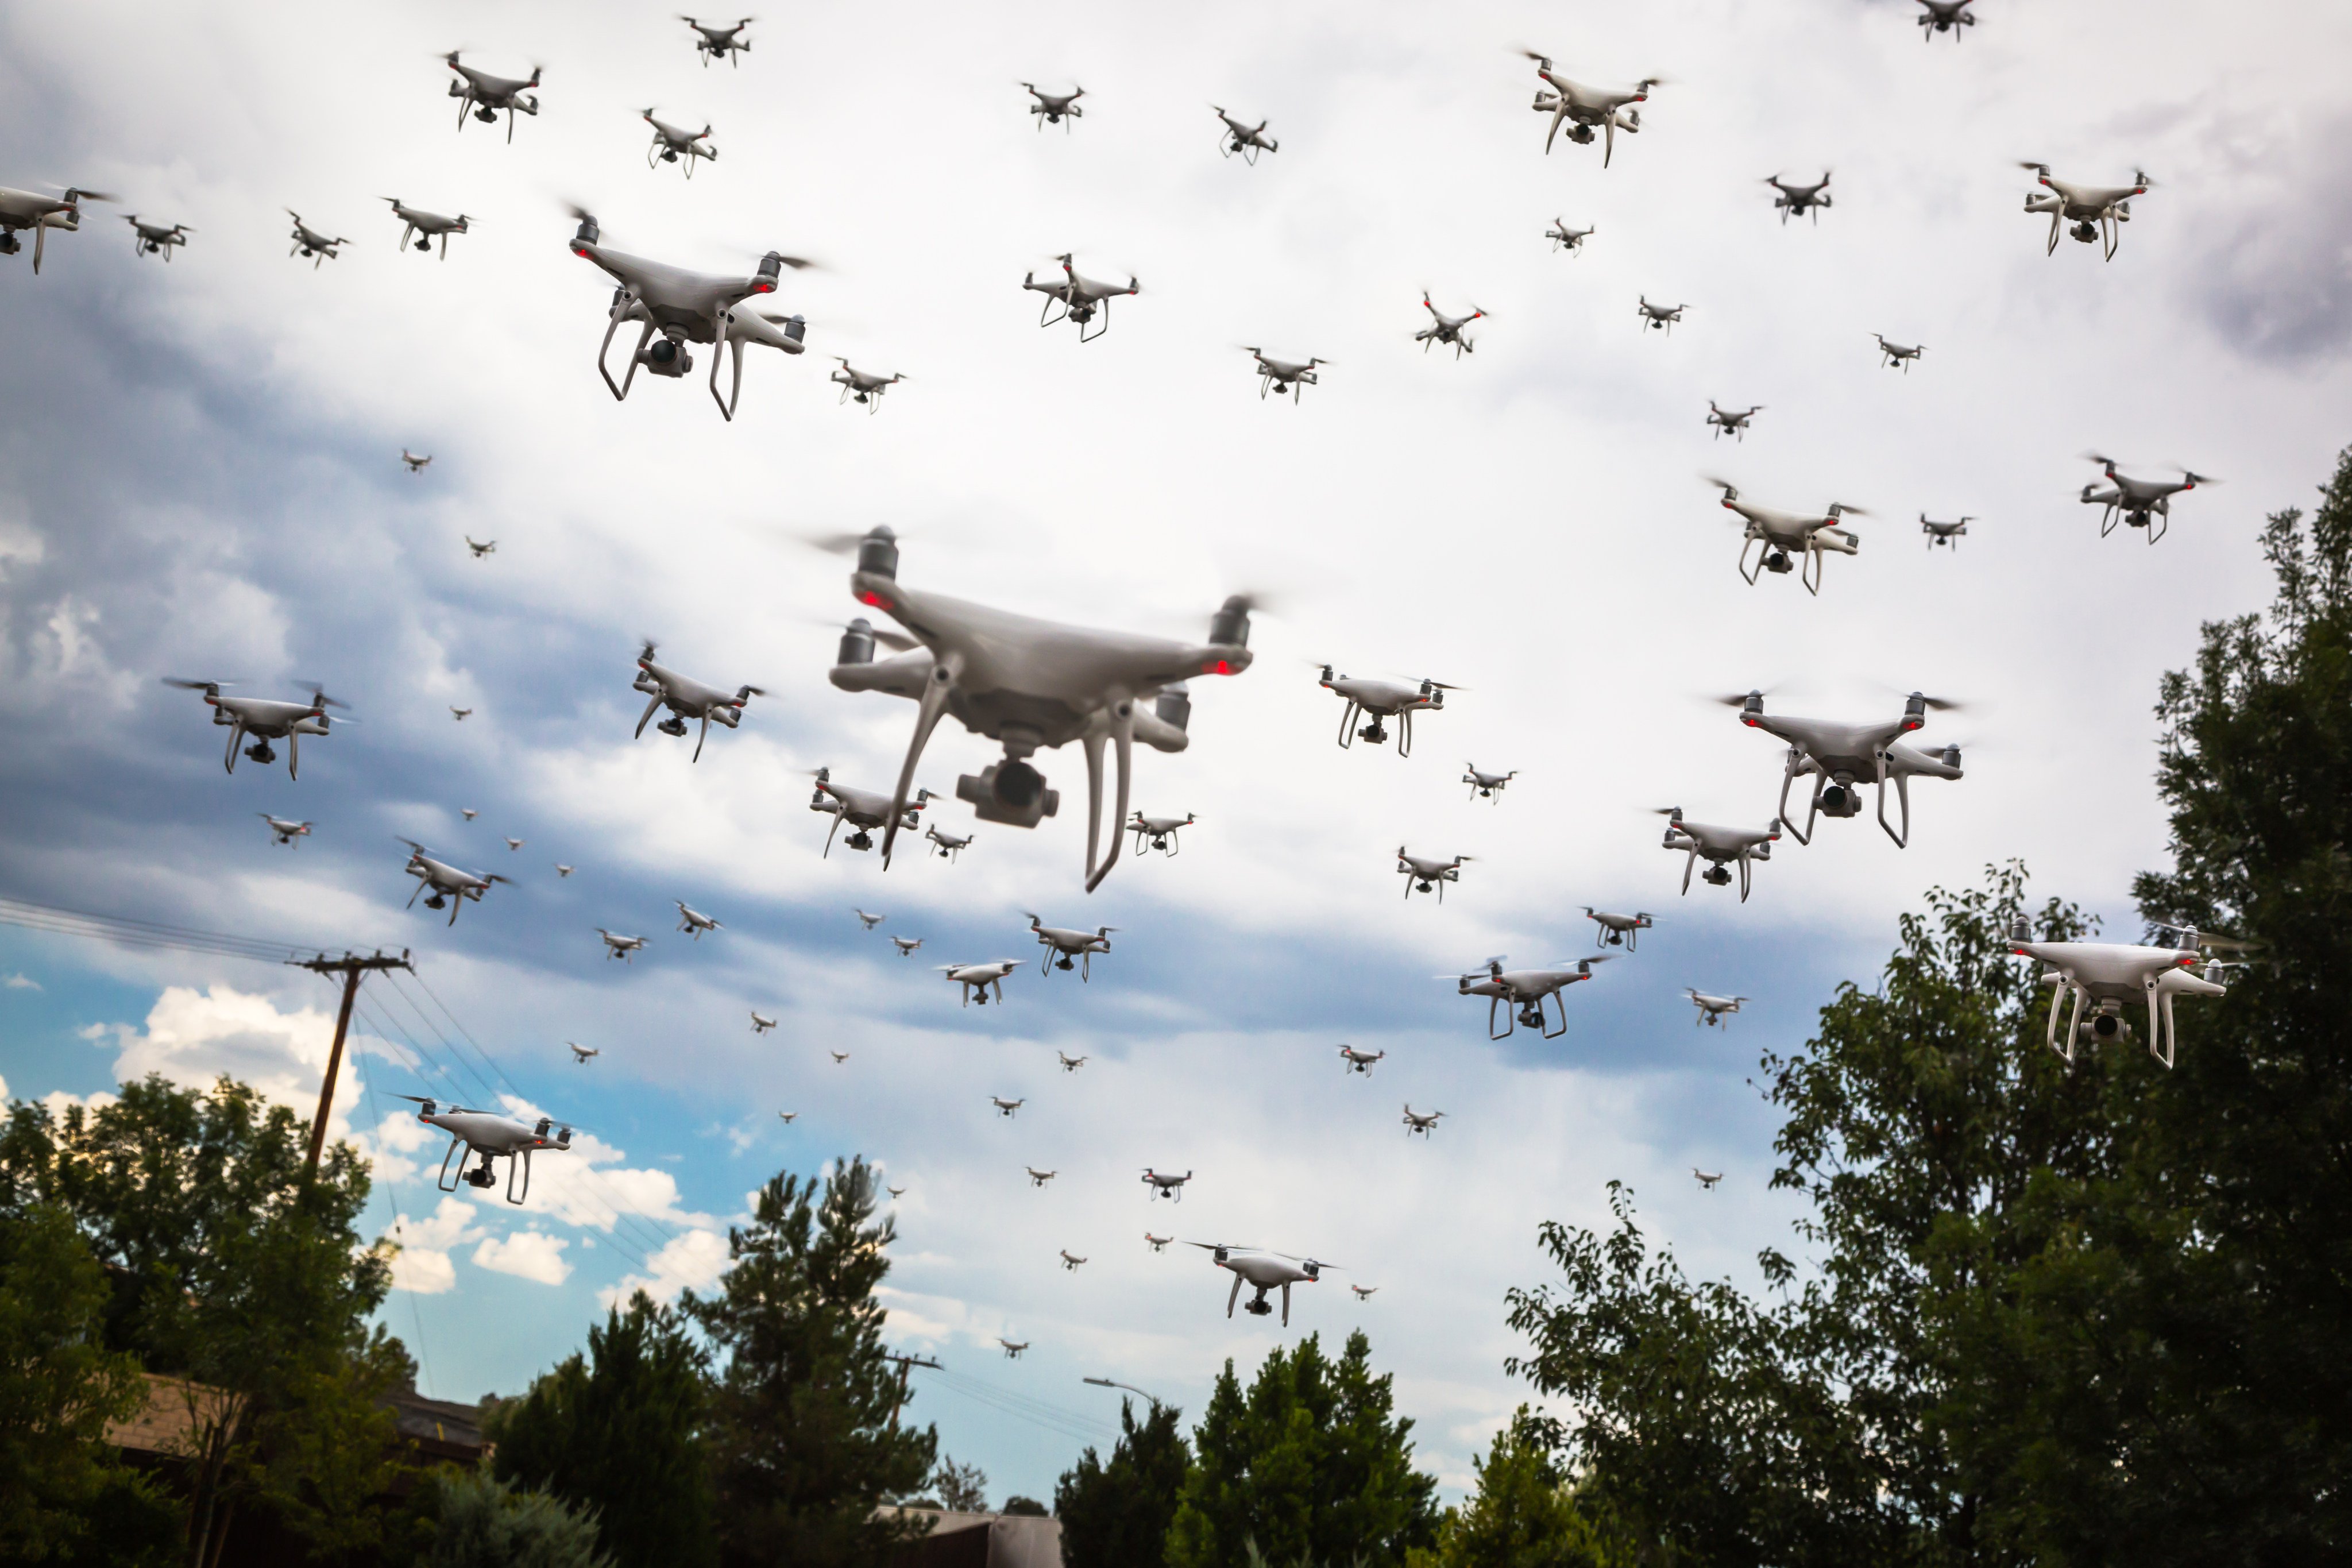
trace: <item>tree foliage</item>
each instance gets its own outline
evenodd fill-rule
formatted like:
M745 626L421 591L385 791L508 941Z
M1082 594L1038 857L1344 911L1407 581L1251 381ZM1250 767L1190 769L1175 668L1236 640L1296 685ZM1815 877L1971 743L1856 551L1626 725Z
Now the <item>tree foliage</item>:
M1066 1568L1126 1568L1132 1564L1160 1563L1191 1461L1191 1452L1180 1427L1181 1409L1155 1404L1143 1422L1136 1422L1131 1402L1121 1399L1121 1433L1106 1462L1089 1446L1056 1485L1054 1511L1060 1520Z
M714 1391L710 1440L719 1498L722 1559L730 1564L786 1563L815 1568L879 1563L904 1534L904 1526L873 1517L877 1502L915 1491L933 1466L937 1434L898 1426L898 1374L886 1360L877 1288L887 1274L894 1224L876 1219L876 1175L861 1158L839 1163L823 1182L782 1173L761 1189L752 1225L730 1231L730 1266L712 1297L688 1296L684 1306L726 1360Z
M430 1542L417 1559L417 1568L613 1568L612 1560L600 1551L593 1510L573 1506L544 1492L517 1488L485 1472L465 1473L452 1470L436 1479L428 1500L438 1521Z
M638 1291L624 1311L613 1307L604 1325L591 1325L585 1357L576 1352L535 1382L526 1395L497 1407L486 1433L495 1442L497 1476L597 1510L601 1542L618 1568L702 1568L717 1560L715 1501L704 1430L709 1402L705 1354L689 1336L687 1317Z
M1441 1521L1435 1549L1409 1553L1409 1568L1615 1568L1608 1531L1556 1459L1562 1437L1556 1423L1522 1406L1495 1440L1486 1458L1473 1460L1478 1485L1461 1507L1447 1510Z
M1402 1565L1407 1549L1431 1543L1435 1521L1434 1479L1412 1469L1412 1420L1393 1416L1391 1377L1370 1373L1369 1339L1360 1331L1351 1333L1338 1361L1324 1356L1317 1335L1269 1354L1245 1394L1228 1360L1194 1436L1195 1463L1185 1481L1167 1540L1170 1568L1227 1568L1254 1546L1269 1561Z

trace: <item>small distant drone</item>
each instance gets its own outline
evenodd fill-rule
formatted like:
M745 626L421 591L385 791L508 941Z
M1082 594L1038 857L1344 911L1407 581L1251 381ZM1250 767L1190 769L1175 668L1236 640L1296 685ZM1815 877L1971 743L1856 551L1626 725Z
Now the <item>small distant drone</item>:
M1499 795L1507 784L1516 777L1516 770L1503 773L1482 773L1472 763L1465 763L1466 772L1463 782L1472 786L1471 799L1485 798L1499 804Z
M80 204L86 200L114 202L114 196L95 191L69 188L55 198L33 192L0 187L0 255L14 256L22 250L16 232L29 227L35 234L33 271L38 275L45 250L46 234L53 229L77 233L81 216Z
M674 900L681 917L678 931L688 932L696 942L706 931L714 931L724 928L719 921L693 910L679 900Z
M1584 905L1583 910L1587 917L1596 922L1597 944L1607 946L1623 946L1629 953L1637 950L1638 931L1651 928L1655 921L1649 912L1639 912L1630 915L1597 910Z
M1036 281L1034 270L1024 275L1024 289L1046 294L1047 300L1041 310L1040 327L1045 329L1066 320L1076 324L1081 343L1093 341L1108 332L1110 301L1117 297L1139 294L1139 281L1131 275L1124 286L1116 286L1079 275L1073 267L1074 253L1064 253L1055 258L1065 275L1061 280ZM1091 331L1087 330L1099 312L1101 326ZM1056 305L1064 311L1060 316L1052 315Z
M906 379L903 374L895 373L886 377L872 373L856 371L845 357L835 356L840 368L830 375L829 379L844 387L837 403L852 399L868 406L869 414L877 412L883 394L888 387Z
M1377 1292L1380 1288L1357 1285L1350 1283L1349 1289L1360 1301L1366 1300Z
M633 963L632 954L648 945L648 939L639 936L633 936L615 933L604 928L595 928L600 937L608 949L607 957Z
M1370 1076L1375 1065L1385 1058L1385 1050L1370 1053L1361 1052L1350 1046L1342 1044L1337 1048L1343 1059L1343 1071Z
M800 1113L794 1112L778 1111L778 1119L789 1126L796 1121Z
M1754 405L1744 411L1724 410L1709 399L1709 413L1705 423L1714 427L1714 438L1719 439L1722 434L1730 433L1738 439L1744 440L1744 435L1754 416L1762 411L1765 405Z
M1267 1299L1269 1292L1278 1287L1282 1293L1281 1324L1286 1328L1293 1284L1316 1282L1323 1269L1338 1270L1338 1266L1230 1244L1185 1243L1212 1252L1215 1265L1232 1271L1235 1277L1228 1302L1227 1316L1231 1318L1243 1284L1250 1284L1255 1294L1244 1309L1255 1316L1270 1315L1274 1310Z
M1154 1199L1165 1197L1181 1202L1182 1186L1193 1177L1191 1170L1181 1175L1158 1173L1154 1169L1146 1167L1139 1180L1153 1188L1151 1195Z
M2108 483L2104 489L2095 482L2084 486L2080 498L2083 503L2104 506L2100 537L2105 538L2120 521L2131 527L2147 529L2147 541L2152 544L2168 530L2169 497L2220 481L2182 468L2179 481L2131 479L2119 473L2114 460L2095 453L2086 455L2087 459L2101 464Z
M1084 1055L1076 1058L1072 1058L1057 1050L1056 1054L1060 1064L1066 1073L1075 1071L1085 1065L1090 1058Z
M419 880L405 908L414 906L422 894L427 910L449 909L448 925L453 925L467 900L479 901L492 884L509 883L510 879L495 873L469 873L430 857L424 847L412 840L402 839L413 851L404 870Z
M1888 341L1882 334L1873 333L1882 352L1882 367L1898 367L1907 374L1910 365L1924 354L1924 345L1904 345Z
M716 161L719 152L709 141L713 130L709 122L699 132L665 122L656 117L653 108L649 107L640 113L654 132L648 152L648 168L659 162L677 163L683 163L685 178L692 179L697 161Z
M997 1342L1003 1349L1008 1359L1018 1359L1023 1352L1029 1348L1029 1342L1013 1342L999 1337Z
M809 809L834 816L821 858L828 858L832 841L845 821L853 827L853 834L845 841L846 847L862 852L873 848L872 830L893 827L892 800L881 794L833 784L828 766L814 772L815 783ZM920 814L933 795L928 789L919 789L915 796L896 811L896 825L919 826Z
M1918 517L1930 551L1939 545L1956 548L1954 542L1968 532L1967 524L1973 520L1970 516L1963 516L1954 521L1931 521L1923 511Z
M1220 150L1227 158L1237 153L1244 157L1244 162L1254 166L1260 153L1275 153L1278 151L1278 142L1264 135L1269 122L1263 119L1253 128L1234 118L1219 106L1211 105L1225 127L1219 136Z
M1567 137L1579 145L1590 145L1596 127L1604 137L1604 169L1613 156L1613 138L1618 130L1638 134L1640 127L1639 110L1632 106L1645 101L1650 88L1662 84L1663 78L1644 78L1632 89L1615 89L1590 87L1555 73L1550 58L1524 48L1521 53L1537 64L1538 77L1550 87L1550 91L1538 90L1532 109L1553 116L1545 148L1548 155L1564 122L1571 122Z
M126 215L126 220L134 229L134 254L141 256L159 256L168 263L172 258L173 250L184 246L186 235L194 232L183 224L176 223L167 226L141 221L136 214Z
M1686 896L1693 869L1700 858L1707 858L1711 867L1703 879L1713 886L1727 886L1732 879L1730 863L1738 863L1741 901L1745 903L1750 892L1750 863L1769 860L1770 844L1780 837L1781 823L1775 817L1764 829L1746 829L1685 822L1680 807L1660 808L1657 814L1670 817L1663 840L1664 847L1688 852L1681 892Z
M2129 1030L2119 1012L2125 1002L2144 997L2148 1011L2149 1053L2169 1068L2174 1065L2177 1039L2172 1003L2177 994L2222 995L2224 989L2212 976L2221 966L2209 963L2206 977L2190 972L2209 948L2243 946L2231 939L2203 937L2192 927L2168 931L2178 947L2070 942L2034 942L2029 921L2021 914L2012 925L2011 947L2015 955L2036 959L2050 966L2042 980L2055 986L2044 1034L2048 1044L2073 1065L2076 1039L2102 1041L2125 1037ZM2073 1004L2062 1046L2057 1036L2060 1005L2071 996ZM2085 1002L2095 1006L2091 1018L2083 1017Z
M519 850L527 843L525 839L511 837L508 837L505 840L511 853Z
M1059 95L1044 92L1030 83L1021 83L1035 100L1029 111L1037 118L1036 129L1041 132L1046 123L1063 123L1066 133L1071 129L1067 121L1082 117L1085 111L1075 101L1087 93L1082 86L1075 86L1071 93Z
M740 54L749 52L752 40L740 36L744 28L756 18L746 16L731 26L722 26L704 24L690 16L680 16L698 35L695 45L706 69L713 58L724 56L730 58L730 67L740 67Z
M1459 994L1484 996L1489 1000L1489 1039L1508 1037L1518 1026L1535 1029L1546 1039L1562 1037L1568 1028L1561 992L1570 985L1591 978L1591 963L1609 961L1607 954L1544 968L1505 970L1503 956L1491 957L1482 969L1461 974L1437 976L1456 981ZM1543 1004L1549 999L1559 1022L1555 1029ZM1495 1027L1499 1016L1503 1027Z
M904 1195L908 1188L898 1186L886 1186L886 1190L893 1200L897 1200Z
M431 454L414 454L404 447L401 451L401 459L411 474L419 474L434 460ZM487 553L478 546L478 553ZM495 541L488 548L495 549ZM467 543L472 544L472 541L468 537Z
M454 721L461 722L475 710L469 707L461 708L452 705L449 710L452 714Z
M836 1065L845 1065L849 1058L850 1053L844 1051L829 1050L829 1054Z
M1784 226L1790 216L1811 215L1812 222L1817 226L1819 211L1833 207L1833 199L1827 188L1831 181L1831 174L1825 171L1820 181L1811 184L1793 184L1783 182L1777 174L1763 181L1776 190L1775 206L1779 211Z
M1139 856L1149 849L1160 851L1171 858L1180 852L1178 835L1181 828L1196 822L1195 814L1188 813L1181 819L1170 816L1147 816L1139 810L1133 814L1127 826L1136 836L1134 853Z
M1235 674L1248 668L1251 600L1230 595L1212 619L1205 646L1132 633L1097 631L1047 622L902 585L897 578L898 546L888 528L877 528L856 542L859 563L849 587L859 603L892 613L919 638L923 647L878 663L872 657L878 636L861 619L851 623L828 679L842 690L881 690L919 701L917 722L893 796L894 807L906 802L923 749L940 718L951 712L968 730L1003 743L1004 758L978 774L960 777L955 794L985 820L1030 828L1058 809L1059 797L1027 759L1038 750L1080 741L1089 773L1087 890L1092 891L1118 862L1120 828L1129 810L1133 742L1174 753L1187 749L1190 699L1180 687L1192 675ZM1101 856L1104 753L1108 742L1117 767L1108 853ZM887 863L898 824L887 827L882 851Z
M1427 1138L1445 1113L1435 1110L1426 1113L1416 1113L1407 1101L1403 1109L1403 1123L1410 1136L1416 1135Z
M1066 1249L1060 1249L1059 1254L1063 1268L1066 1270L1074 1272L1087 1261L1087 1258L1071 1255Z
M1034 1187L1042 1189L1059 1173L1055 1171L1039 1171L1033 1167L1024 1167Z
M1738 566L1744 580L1752 586L1765 571L1784 575L1792 570L1791 555L1804 557L1800 577L1810 595L1819 593L1825 551L1852 554L1858 553L1858 539L1840 523L1845 516L1867 516L1862 508L1832 501L1822 514L1807 516L1740 500L1738 487L1720 479L1709 479L1722 490L1721 506L1743 519L1743 545ZM1761 545L1754 568L1748 562L1752 548Z
M1951 33L1957 42L1962 36L1958 29L1975 26L1978 18L1966 9L1972 0L1919 0L1926 9L1916 21L1923 29L1923 41L1931 42L1937 33Z
M776 1027L777 1019L761 1015L755 1008L749 1011L754 1035L763 1035Z
M298 213L286 208L293 222L293 242L289 257L299 255L314 258L314 271L327 259L339 258L339 246L352 242L343 237L327 237L307 225Z
M1025 1103L1025 1100L1007 1100L996 1097L991 1097L992 1102L997 1109L1001 1116L1009 1119Z
M2119 226L2130 219L2130 199L2146 193L2152 183L2143 172L2135 171L2132 185L2097 188L2053 178L2048 163L2025 160L2019 166L2034 172L2044 191L2026 195L2024 209L2029 214L2047 213L2052 220L2045 254L2054 253L2063 228L2083 244L2104 242L2104 258L2111 261L2119 243Z
M470 822L477 819L479 814L476 808L461 808L461 815L464 820Z
M1738 1013L1747 998L1743 996L1724 996L1706 994L1686 987L1685 992L1696 1006L1695 1026L1720 1026L1724 1016Z
M440 1192L453 1193L458 1181L480 1190L497 1185L492 1162L499 1156L510 1157L505 1200L518 1206L526 1201L530 1186L531 1154L538 1150L568 1151L572 1131L541 1115L530 1123L510 1116L452 1105L445 1108L433 1098L402 1094L395 1096L418 1104L417 1121L451 1133L452 1140L436 1181ZM455 1180L449 1173L450 1160L463 1149ZM481 1164L468 1172L465 1162L478 1152ZM518 1166L520 1173L520 1192L516 1191Z
M268 813L257 813L268 826L274 836L274 844L292 847L297 838L311 835L313 825L310 821L297 821L278 817Z
M1566 224L1564 218L1556 218L1553 226L1546 231L1545 237L1552 241L1552 248L1555 253L1563 250L1580 255L1584 240L1598 230L1591 226L1580 229L1570 229Z
M1694 1177L1705 1190L1712 1190L1722 1178L1722 1173L1708 1173L1694 1167L1692 1171Z
M1176 1239L1172 1236L1168 1237L1159 1237L1147 1231L1143 1236L1152 1252L1157 1253L1163 1252L1166 1246Z
M1323 664L1318 684L1339 694L1346 702L1337 742L1343 749L1349 748L1356 738L1379 745L1389 738L1383 721L1394 717L1398 721L1398 756L1410 755L1414 711L1443 710L1445 692L1461 688L1425 678L1415 686L1335 674L1332 665ZM1359 712L1369 715L1371 721L1360 730L1352 727Z
M180 689L202 691L204 701L214 710L214 724L232 729L224 756L225 771L233 773L241 742L250 733L255 742L244 749L244 756L265 766L277 759L271 740L286 741L290 778L299 778L299 736L305 734L326 736L334 721L326 711L329 708L343 709L348 706L314 687L309 702L223 696L221 688L232 682L166 678L164 683Z
M968 1005L975 1001L985 1006L992 986L999 1004L1003 1002L1002 979L1020 966L1021 960L1003 960L980 963L940 965L938 970L962 987L962 1004Z
M511 143L516 112L536 117L541 107L536 97L526 93L540 85L541 71L536 65L528 79L505 79L460 63L460 51L451 51L444 58L459 79L448 84L448 95L462 100L457 127L462 132L468 111L484 123L496 124L499 110L507 112L507 142Z
M861 909L855 909L853 912L861 924L861 929L870 931L885 921L887 916L879 914L870 914Z
M1425 354L1434 344L1443 343L1454 347L1457 360L1464 354L1475 352L1475 341L1464 335L1464 330L1470 323L1488 314L1475 305L1468 315L1458 317L1449 316L1436 308L1425 290L1422 302L1433 318L1432 324L1414 333L1414 341L1423 342Z
M908 957L922 946L924 939L919 938L908 938L893 935L890 940L903 957Z
M601 1055L601 1048L589 1048L581 1047L574 1043L567 1041L566 1046L573 1056L577 1065L584 1065L590 1060Z
M1960 747L1951 744L1932 754L1903 743L1900 738L1924 727L1928 710L1952 710L1959 705L1913 691L1897 717L1876 723L1856 724L1767 715L1761 690L1751 690L1743 697L1727 696L1717 700L1739 710L1742 723L1784 741L1789 747L1778 816L1799 844L1808 846L1820 816L1848 819L1861 811L1860 782L1869 780L1876 785L1878 824L1900 847L1907 847L1909 826L1908 778L1916 775L1956 780L1963 777ZM1789 791L1796 778L1810 774L1815 779L1805 827L1800 830L1787 815ZM1899 832L1885 816L1886 784L1894 782L1903 816Z
M1459 868L1471 861L1472 857L1458 854L1449 860L1410 855L1402 845L1397 854L1397 870L1406 878L1404 896L1408 900L1414 891L1435 892L1439 902L1443 902L1444 884L1459 881Z
M555 867L560 879L566 879L572 874L574 868L572 865L558 863Z
M751 276L703 274L602 247L600 224L591 213L572 208L580 224L569 246L572 253L600 268L618 284L608 310L608 328L599 350L598 367L615 400L625 400L640 365L653 374L678 380L693 369L689 342L713 345L709 390L725 419L730 422L739 405L745 343L763 344L794 356L803 352L806 324L803 317L772 315L750 307L751 298L774 293L783 268L810 267L808 260L768 250ZM625 321L641 322L641 332L624 381L614 384L605 362L611 342ZM722 399L718 385L723 349L732 350L732 391Z
M972 841L972 835L957 836L946 833L936 824L926 828L925 839L934 845L937 857L950 859L953 864L962 848L968 847Z
M1244 351L1254 354L1261 379L1261 399L1265 400L1270 393L1275 395L1291 395L1295 405L1300 400L1300 387L1319 383L1315 368L1328 363L1315 356L1305 362L1293 362L1271 358L1256 347L1244 345Z
M680 739L686 734L686 720L696 719L701 723L692 761L698 762L710 723L715 721L730 729L737 728L749 697L767 694L758 686L745 684L731 698L719 689L709 688L655 661L657 645L650 638L645 640L636 661L639 673L632 683L635 689L650 697L632 738L639 737L656 711L667 706L671 715L656 727L662 732Z
M476 542L468 535L463 536L475 559L482 559L496 552L498 545L498 541Z
M1683 312L1689 308L1686 304L1680 303L1671 306L1648 302L1645 296L1639 296L1637 309L1643 330L1661 330L1670 336L1673 325L1682 319Z
M1041 961L1041 971L1048 975L1055 966L1066 971L1077 966L1083 982L1089 978L1091 955L1110 951L1108 936L1118 928L1103 926L1092 931L1044 927L1040 916L1025 910L1032 922L1031 928L1040 943L1048 950Z
M386 197L394 213L404 223L404 231L397 247L405 250L412 237L415 237L417 250L429 253L434 249L433 241L437 237L440 241L440 260L446 261L446 238L451 235L469 232L470 218L464 213L453 217L407 206L399 198Z

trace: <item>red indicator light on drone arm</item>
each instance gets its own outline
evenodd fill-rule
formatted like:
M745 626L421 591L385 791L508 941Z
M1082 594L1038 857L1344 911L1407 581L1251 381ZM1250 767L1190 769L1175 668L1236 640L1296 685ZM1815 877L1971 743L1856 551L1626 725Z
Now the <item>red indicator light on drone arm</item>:
M857 595L859 602L867 605L887 611L896 608L891 602L877 593L868 590Z
M1234 670L1229 661L1223 659L1216 659L1204 664L1202 668L1202 674L1224 676L1233 674Z

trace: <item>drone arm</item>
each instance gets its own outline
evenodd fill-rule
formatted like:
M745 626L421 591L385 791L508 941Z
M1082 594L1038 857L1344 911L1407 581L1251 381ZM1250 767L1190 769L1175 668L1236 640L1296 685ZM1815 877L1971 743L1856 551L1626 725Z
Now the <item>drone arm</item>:
M910 788L912 777L923 749L946 708L954 683L955 667L951 661L936 661L921 697L914 732L896 786L882 847L883 864L887 870Z

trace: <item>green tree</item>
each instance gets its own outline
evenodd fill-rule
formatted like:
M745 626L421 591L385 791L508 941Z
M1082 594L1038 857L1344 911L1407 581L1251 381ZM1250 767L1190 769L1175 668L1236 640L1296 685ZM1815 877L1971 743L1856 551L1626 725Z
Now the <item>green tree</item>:
M1478 1487L1459 1509L1448 1509L1440 1524L1435 1550L1409 1553L1410 1568L1612 1568L1617 1559L1608 1548L1608 1535L1579 1497L1578 1489L1555 1461L1563 1436L1553 1421L1535 1415L1523 1405L1483 1460L1474 1460Z
M688 1296L684 1305L726 1360L714 1393L709 1439L717 1482L722 1560L730 1564L776 1563L814 1568L880 1563L908 1528L874 1516L882 1499L912 1493L930 1472L937 1447L936 1432L898 1426L899 1382L881 1340L885 1314L874 1293L888 1271L887 1247L896 1237L892 1221L875 1222L877 1181L861 1157L837 1164L824 1182L781 1173L759 1193L752 1225L730 1231L730 1265L712 1297Z
M1411 1420L1393 1417L1391 1377L1370 1373L1368 1338L1353 1331L1339 1361L1329 1360L1312 1334L1291 1351L1271 1352L1245 1395L1228 1360L1193 1439L1197 1459L1184 1483L1167 1540L1170 1568L1228 1568L1254 1546L1271 1561L1402 1565L1407 1549L1431 1543L1435 1521L1434 1479L1412 1468Z
M145 1368L225 1394L187 1394L192 1445L186 1539L188 1561L204 1565L218 1553L235 1510L245 1500L306 1500L287 1514L288 1525L324 1551L364 1545L374 1512L370 1495L306 1487L296 1476L340 1447L348 1464L353 1426L370 1419L352 1403L367 1379L345 1374L353 1361L378 1367L405 1354L365 1327L390 1286L386 1250L362 1242L355 1227L370 1190L364 1163L348 1144L328 1150L314 1181L303 1175L308 1128L292 1113L226 1078L203 1093L150 1077L100 1110L15 1102L0 1135L0 1217L54 1203L72 1215L100 1260L121 1270L106 1312L109 1347L135 1353ZM271 1469L290 1450L293 1471Z
M987 1477L978 1466L962 1464L942 1456L937 1462L924 1489L937 1495L940 1508L948 1511L967 1512L987 1512Z
M610 1308L605 1323L590 1327L586 1357L576 1353L537 1380L524 1397L501 1404L491 1418L488 1434L496 1444L497 1476L598 1510L603 1546L620 1568L700 1568L718 1560L714 1493L704 1431L709 1402L705 1354L688 1334L688 1319L638 1291L624 1311Z
M2352 455L2346 453L2310 518L2292 510L2271 518L2263 543L2277 585L2270 615L2206 626L2193 669L2166 675L2159 689L2160 792L2170 811L2172 870L2141 877L2135 895L2151 922L2189 922L2261 943L2224 998L2189 998L2179 1008L2181 1039L2173 1072L2138 1058L2105 1108L2119 1146L2109 1165L2039 1181L2029 1210L2038 1245L1942 1312L1969 1374L1955 1384L1942 1424L1970 1489L1984 1498L1985 1531L2020 1556L2046 1561L2294 1563L2340 1559L2352 1543L2352 1378L2342 1348L2352 1327L2352 1038L2344 984L2352 969ZM1975 1266L1986 1249L1973 1231L1951 1237L1952 1269Z
M1084 1450L1074 1467L1058 1479L1053 1511L1060 1520L1066 1568L1126 1568L1160 1563L1191 1461L1191 1452L1179 1426L1181 1413L1176 1406L1154 1404L1143 1423L1137 1423L1130 1402L1121 1399L1121 1433L1107 1461L1098 1458L1092 1446Z
M66 1211L52 1203L36 1203L15 1214L0 1215L0 1560L32 1563L69 1556L89 1532L91 1509L121 1475L106 1429L143 1406L147 1388L134 1357L107 1351L102 1344L102 1312L109 1294L104 1272Z
M432 1482L427 1505L436 1517L430 1542L417 1559L417 1568L612 1568L612 1560L600 1551L594 1512L539 1491L520 1489L485 1472L450 1471Z

